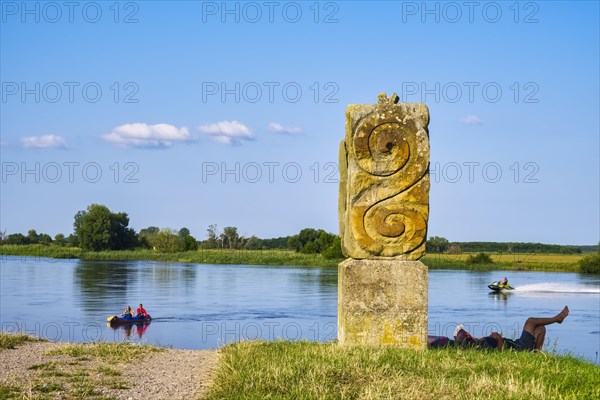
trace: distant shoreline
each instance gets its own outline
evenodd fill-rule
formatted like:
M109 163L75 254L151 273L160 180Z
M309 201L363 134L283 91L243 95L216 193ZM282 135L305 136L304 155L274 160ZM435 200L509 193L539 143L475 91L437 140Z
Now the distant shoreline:
M141 250L87 252L77 248L36 245L0 245L0 255L39 257L61 259L78 259L86 261L152 261L206 264L233 264L287 266L304 266L328 268L335 268L343 259L328 259L319 254L306 254L298 253L292 250L248 250L204 249L173 253L162 253L147 249ZM493 263L470 263L466 260L471 253L449 254L441 254L431 253L420 259L431 269L476 270L524 270L537 271L580 272L579 261L587 254L534 254L512 253L488 253L492 259Z

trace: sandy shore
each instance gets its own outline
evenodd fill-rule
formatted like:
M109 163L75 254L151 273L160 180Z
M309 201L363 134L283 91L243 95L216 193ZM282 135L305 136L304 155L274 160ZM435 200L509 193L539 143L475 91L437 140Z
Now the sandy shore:
M208 393L211 374L217 362L217 352L213 350L185 350L165 349L164 351L150 353L130 363L114 365L114 369L121 372L119 379L126 382L129 387L124 389L112 388L108 385L96 387L102 396L120 399L144 400L183 399L203 399ZM68 345L64 343L26 342L13 349L0 349L0 383L9 386L21 388L25 394L30 394L35 386L50 379L64 379L60 383L69 381L64 378L44 378L44 370L39 368L40 365L55 365L63 372L72 373L73 368L93 376L101 365L101 361L94 359L74 359L68 356L47 355L46 351Z

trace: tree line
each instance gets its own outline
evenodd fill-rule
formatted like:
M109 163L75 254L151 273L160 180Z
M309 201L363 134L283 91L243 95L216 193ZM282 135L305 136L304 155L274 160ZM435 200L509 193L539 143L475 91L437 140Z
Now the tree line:
M153 226L141 229L139 233L129 227L129 218L126 212L112 213L106 205L93 204L75 214L73 225L74 231L69 236L59 233L53 239L50 235L43 233L38 234L34 229L29 230L27 236L20 233L8 234L1 232L1 244L24 245L34 244L76 247L89 251L150 249L167 253L205 249L258 250L283 249L292 249L298 252L309 254L314 253L322 254L328 258L342 258L339 237L323 230L304 229L297 235L276 238L262 239L255 236L245 237L239 234L236 226L226 226L221 231L215 223L208 226L206 240L198 240L192 236L188 228L184 227L178 230Z
M535 243L509 242L451 242L443 237L433 236L427 240L426 246L427 252L434 253L453 253L455 254L465 252L471 253L476 252L515 253L526 253L579 254L583 251L590 251L598 248L598 246L585 246L563 245Z
M208 226L205 240L198 240L192 236L188 228L184 227L178 230L153 226L141 229L139 233L129 227L129 216L123 212L112 213L106 205L92 204L87 209L75 213L73 225L74 232L67 236L61 233L52 237L45 233L38 233L32 228L27 234L15 233L7 235L0 231L0 243L5 244L24 245L33 244L78 247L87 251L151 249L164 253L205 249L260 250L287 249L306 254L321 254L327 258L343 258L339 236L320 229L305 228L295 235L268 239L262 239L255 236L245 237L239 234L236 226L226 226L221 231L215 223ZM427 239L426 248L429 253L493 252L498 253L551 253L578 254L583 251L597 250L599 246L577 246L511 242L507 243L497 242L450 242L445 237L434 236Z

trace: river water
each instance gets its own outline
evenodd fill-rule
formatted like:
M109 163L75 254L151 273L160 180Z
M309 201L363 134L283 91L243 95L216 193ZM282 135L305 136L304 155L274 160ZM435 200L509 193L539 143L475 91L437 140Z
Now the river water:
M296 267L168 263L145 261L113 262L92 262L29 257L0 256L0 324L3 331L22 331L52 340L83 342L99 340L110 341L130 341L189 349L215 348L225 343L246 339L331 341L337 338L337 269ZM600 364L600 276L573 273L433 270L429 272L429 334L451 336L457 323L462 323L475 336L483 336L495 331L502 332L505 337L518 337L528 316L553 316L567 304L572 312L562 325L548 325L545 350L574 354ZM127 304L135 308L141 302L154 319L149 325L110 328L106 322L107 316L123 312ZM491 294L486 285L506 275L517 290L506 295Z

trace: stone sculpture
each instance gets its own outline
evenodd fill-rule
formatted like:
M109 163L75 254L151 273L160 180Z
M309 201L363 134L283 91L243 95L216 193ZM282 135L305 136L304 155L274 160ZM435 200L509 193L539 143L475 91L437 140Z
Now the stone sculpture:
M418 260L424 255L429 209L429 139L428 134L429 112L426 105L417 103L399 103L396 93L389 97L381 93L377 104L349 105L346 111L346 135L340 146L340 188L339 209L340 231L343 253L348 259L341 263L339 268L338 303L338 337L341 344L393 344L422 348L426 347L427 325L427 267Z

